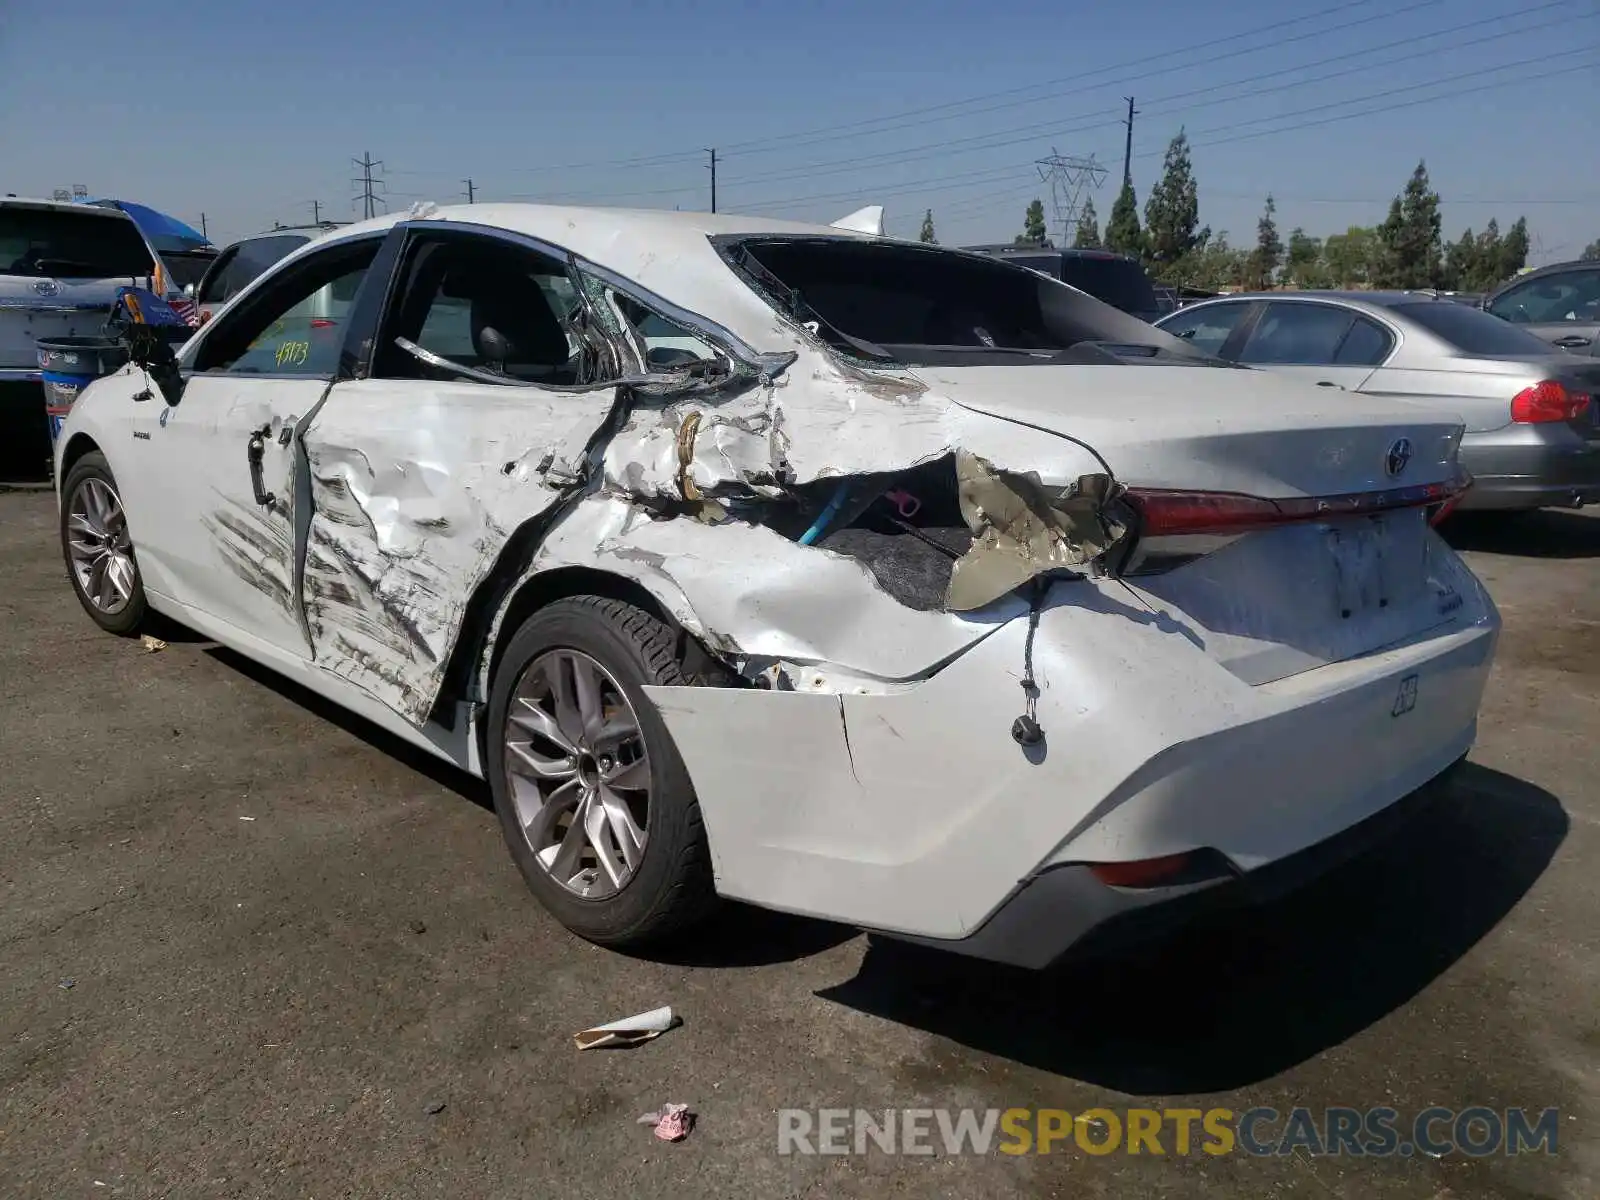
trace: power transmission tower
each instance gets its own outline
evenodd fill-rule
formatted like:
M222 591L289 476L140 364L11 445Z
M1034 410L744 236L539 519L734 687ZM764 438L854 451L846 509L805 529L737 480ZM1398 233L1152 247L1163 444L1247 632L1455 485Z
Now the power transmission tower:
M463 180L466 188L466 198L469 204L475 203L475 187L474 182L470 177Z
M1134 105L1134 96L1125 97L1128 107L1128 114L1124 121L1126 128L1123 182L1125 186L1131 184L1131 143L1134 117L1139 114Z
M365 218L370 219L376 215L377 206L381 205L386 212L387 206L381 195L384 185L381 179L373 177L374 167L381 171L383 164L381 160L372 160L369 151L360 159L352 159L353 164L362 169L362 176L352 179L352 185L362 188L353 199L363 205Z
M715 148L707 148L709 158L711 213L717 213L717 206L716 170L717 164L717 152Z
M1041 179L1049 186L1054 217L1061 230L1060 245L1065 246L1069 244L1081 210L1085 191L1098 189L1106 179L1107 169L1098 163L1094 155L1086 157L1062 156L1053 149L1051 156L1037 161L1036 165Z

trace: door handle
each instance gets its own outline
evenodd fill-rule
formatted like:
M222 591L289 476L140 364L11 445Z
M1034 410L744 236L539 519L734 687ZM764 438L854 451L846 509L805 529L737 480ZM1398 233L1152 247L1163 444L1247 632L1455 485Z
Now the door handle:
M1591 344L1591 338L1574 335L1554 339L1553 344L1558 347L1565 348L1575 348Z
M296 429L297 417L291 416L284 421L277 438L278 444L286 447L290 445Z
M1342 385L1332 381L1323 381L1317 381L1316 386L1327 388L1335 388L1341 390L1348 390Z
M251 433L247 445L247 455L255 504L262 506L271 506L275 500L274 494L266 490L264 481L263 460L266 440L270 433L270 425L264 425Z

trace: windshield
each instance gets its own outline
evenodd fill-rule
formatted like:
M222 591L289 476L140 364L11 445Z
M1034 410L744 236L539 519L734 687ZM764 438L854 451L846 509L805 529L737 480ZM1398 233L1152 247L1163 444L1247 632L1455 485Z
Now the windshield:
M1394 306L1394 311L1422 326L1458 350L1470 355L1493 356L1547 356L1552 353L1551 345L1534 335L1488 313L1460 304L1438 301L1418 301Z
M216 250L182 252L166 251L162 252L162 260L168 269L174 283L180 288L192 285L198 286L206 271L216 256Z
M724 254L770 302L844 355L886 365L965 365L1061 361L1061 356L1087 343L1099 344L1097 362L1164 356L1195 362L1199 357L1185 343L1111 307L1008 262L918 244L822 237L810 238L747 237L716 240Z
M1062 280L1127 312L1139 314L1152 314L1171 310L1162 308L1151 282L1139 265L1121 257L1105 257L1069 254L1062 257L1061 276Z
M88 210L52 209L7 205L0 207L0 273L33 277L69 277L84 278L139 277L151 275L154 265L146 245L133 222L124 216Z

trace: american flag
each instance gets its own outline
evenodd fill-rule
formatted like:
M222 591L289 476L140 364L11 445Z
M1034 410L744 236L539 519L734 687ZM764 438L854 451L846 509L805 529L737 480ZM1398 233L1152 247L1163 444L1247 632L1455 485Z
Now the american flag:
M193 300L187 297L178 296L168 298L167 303L177 315L183 319L186 324L192 327L198 327L200 323L197 305Z

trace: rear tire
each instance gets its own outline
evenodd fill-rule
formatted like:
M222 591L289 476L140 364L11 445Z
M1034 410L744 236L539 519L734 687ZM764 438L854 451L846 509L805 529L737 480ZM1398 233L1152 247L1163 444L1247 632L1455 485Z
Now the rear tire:
M628 947L660 940L704 918L716 905L708 843L689 775L661 719L641 690L645 685L688 685L673 630L648 612L625 602L593 595L558 599L529 617L512 636L495 669L487 715L486 766L497 814L510 851L534 896L568 929L591 942Z
M83 455L73 466L62 485L59 530L64 559L75 593L86 612L103 630L122 636L134 634L146 618L147 602L120 494L106 459L98 450Z

